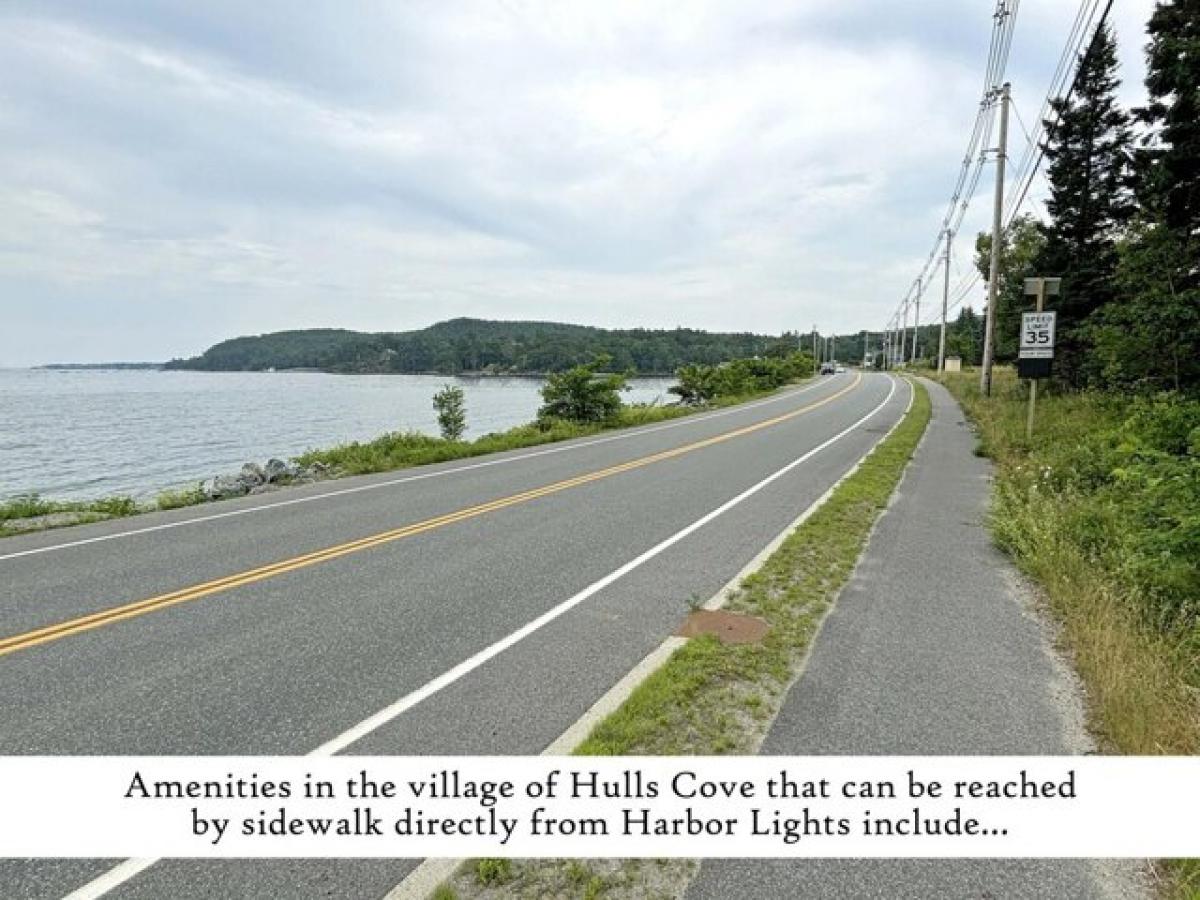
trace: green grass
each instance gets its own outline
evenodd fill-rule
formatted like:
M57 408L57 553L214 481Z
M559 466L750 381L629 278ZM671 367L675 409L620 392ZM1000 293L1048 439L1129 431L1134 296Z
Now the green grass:
M44 527L57 527L61 524L79 524L132 515L140 511L135 501L127 496L117 496L89 501L53 501L44 499L35 494L13 498L0 504L0 534L39 530ZM61 514L62 522L43 523L35 521L37 517L56 515ZM22 521L35 518L34 522Z
M989 522L998 544L1043 588L1089 700L1089 724L1106 752L1133 754L1200 754L1200 489L1200 403L1170 396L1137 400L1094 393L1056 394L1040 397L1033 439L1025 435L1026 394L1011 369L996 371L992 398L982 398L973 372L943 377L978 429L981 453L992 458L998 471ZM1200 898L1200 860L1179 860L1162 865L1164 896Z
M729 755L755 752L799 670L820 621L851 574L878 516L885 508L930 419L931 405L927 391L916 383L913 407L900 424L808 520L795 530L757 572L746 578L725 608L766 619L771 628L761 645L723 645L714 637L692 638L642 683L619 708L599 723L574 753L578 755ZM513 896L565 896L580 897L645 895L647 879L657 878L660 884L681 888L694 871L694 864L681 860L530 860L516 862L510 887Z
M155 502L155 509L166 510L180 508L207 502L208 498L202 489L202 482L192 487L180 489L162 491L157 496Z
M476 880L480 885L491 886L506 884L512 879L512 861L504 858L483 858L475 861L474 867Z
M626 898L630 900L668 900L679 895L682 888L695 873L697 866L694 860L598 859L580 860L510 860L503 881L483 881L478 873L480 865L486 862L489 875L495 860L474 860L465 864L432 894L434 900L466 900L470 898L562 898L566 900L596 900L600 898Z

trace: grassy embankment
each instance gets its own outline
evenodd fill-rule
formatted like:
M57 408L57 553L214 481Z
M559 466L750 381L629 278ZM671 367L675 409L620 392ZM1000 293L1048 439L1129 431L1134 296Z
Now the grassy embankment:
M1128 754L1200 754L1200 402L1166 396L1136 399L1089 393L1039 397L1036 427L1031 441L1025 437L1026 393L1011 370L997 370L992 398L982 398L975 373L947 376L944 380L979 429L980 453L993 458L998 470L990 522L995 538L1021 568L1043 586L1052 611L1060 621L1065 644L1086 687L1091 725L1105 751ZM1200 897L1200 862L1168 863L1165 893L1180 897Z
M793 532L757 572L747 578L724 607L729 611L764 618L771 628L761 644L726 645L711 637L693 638L636 689L620 708L600 723L575 753L579 755L727 755L755 753L799 670L820 621L851 574L877 518L885 508L930 419L930 400L924 388L917 384L912 409L896 430L865 459L860 468L837 488L825 504ZM475 860L464 868L434 896L443 899L490 896L560 896L565 897L672 896L687 882L695 864L687 860Z
M702 407L672 405L636 404L623 406L615 418L605 423L584 425L561 421L543 424L531 423L469 441L450 441L416 432L392 432L368 442L356 442L304 453L296 461L304 465L321 462L333 467L334 477L380 472L472 457L594 435L601 432L655 423L717 408L731 406L768 396L775 391L769 390L719 398ZM86 523L210 502L199 486L161 492L153 500L139 501L124 495L88 501L54 501L31 495L0 502L0 536Z

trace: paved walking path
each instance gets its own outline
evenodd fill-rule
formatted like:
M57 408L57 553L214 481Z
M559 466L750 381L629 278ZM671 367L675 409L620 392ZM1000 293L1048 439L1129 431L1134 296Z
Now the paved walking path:
M973 455L974 439L957 404L942 386L926 383L933 400L933 420L891 506L878 525L860 565L820 632L806 671L791 692L761 751L765 754L1057 754L1090 752L1078 691L1068 668L1053 654L1046 630L1013 568L992 545L983 525L989 487L990 463ZM705 863L688 893L689 900L715 898L1005 898L1087 898L1139 896L1132 864L1045 860L822 860L800 861L713 860Z

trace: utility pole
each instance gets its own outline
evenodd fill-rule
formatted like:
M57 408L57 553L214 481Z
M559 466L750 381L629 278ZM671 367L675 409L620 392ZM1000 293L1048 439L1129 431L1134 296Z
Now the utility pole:
M911 361L915 365L919 355L918 349L919 341L920 309L920 303L923 286L921 276L918 276L916 283L916 291L915 308L913 340Z
M905 365L906 361L906 352L908 336L907 332L910 295L906 295L903 305L903 317L901 326L899 346L899 361L901 366Z
M1002 214L1003 210L1008 118L1010 98L1010 84L1006 82L1000 89L1000 116L999 143L997 153L993 223L988 288L988 302L986 314L984 344L982 357L980 391L985 396L990 396L991 389L995 336L996 307L998 295L998 284L1003 236Z
M818 363L818 333L817 326L814 322L813 329L813 338L812 342L814 363Z
M945 234L944 275L944 285L938 355L938 372L943 374L945 365L946 320L947 316L950 275L951 231L947 228Z

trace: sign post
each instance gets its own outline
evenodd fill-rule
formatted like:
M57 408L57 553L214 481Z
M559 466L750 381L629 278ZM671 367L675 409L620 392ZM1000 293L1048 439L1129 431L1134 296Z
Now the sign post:
M1050 376L1054 353L1056 317L1055 311L1044 312L1046 294L1058 295L1062 279L1039 277L1024 279L1024 294L1036 296L1036 313L1023 313L1018 354L1018 376L1030 378L1030 388L1026 430L1027 438L1032 437L1037 395L1038 379Z

